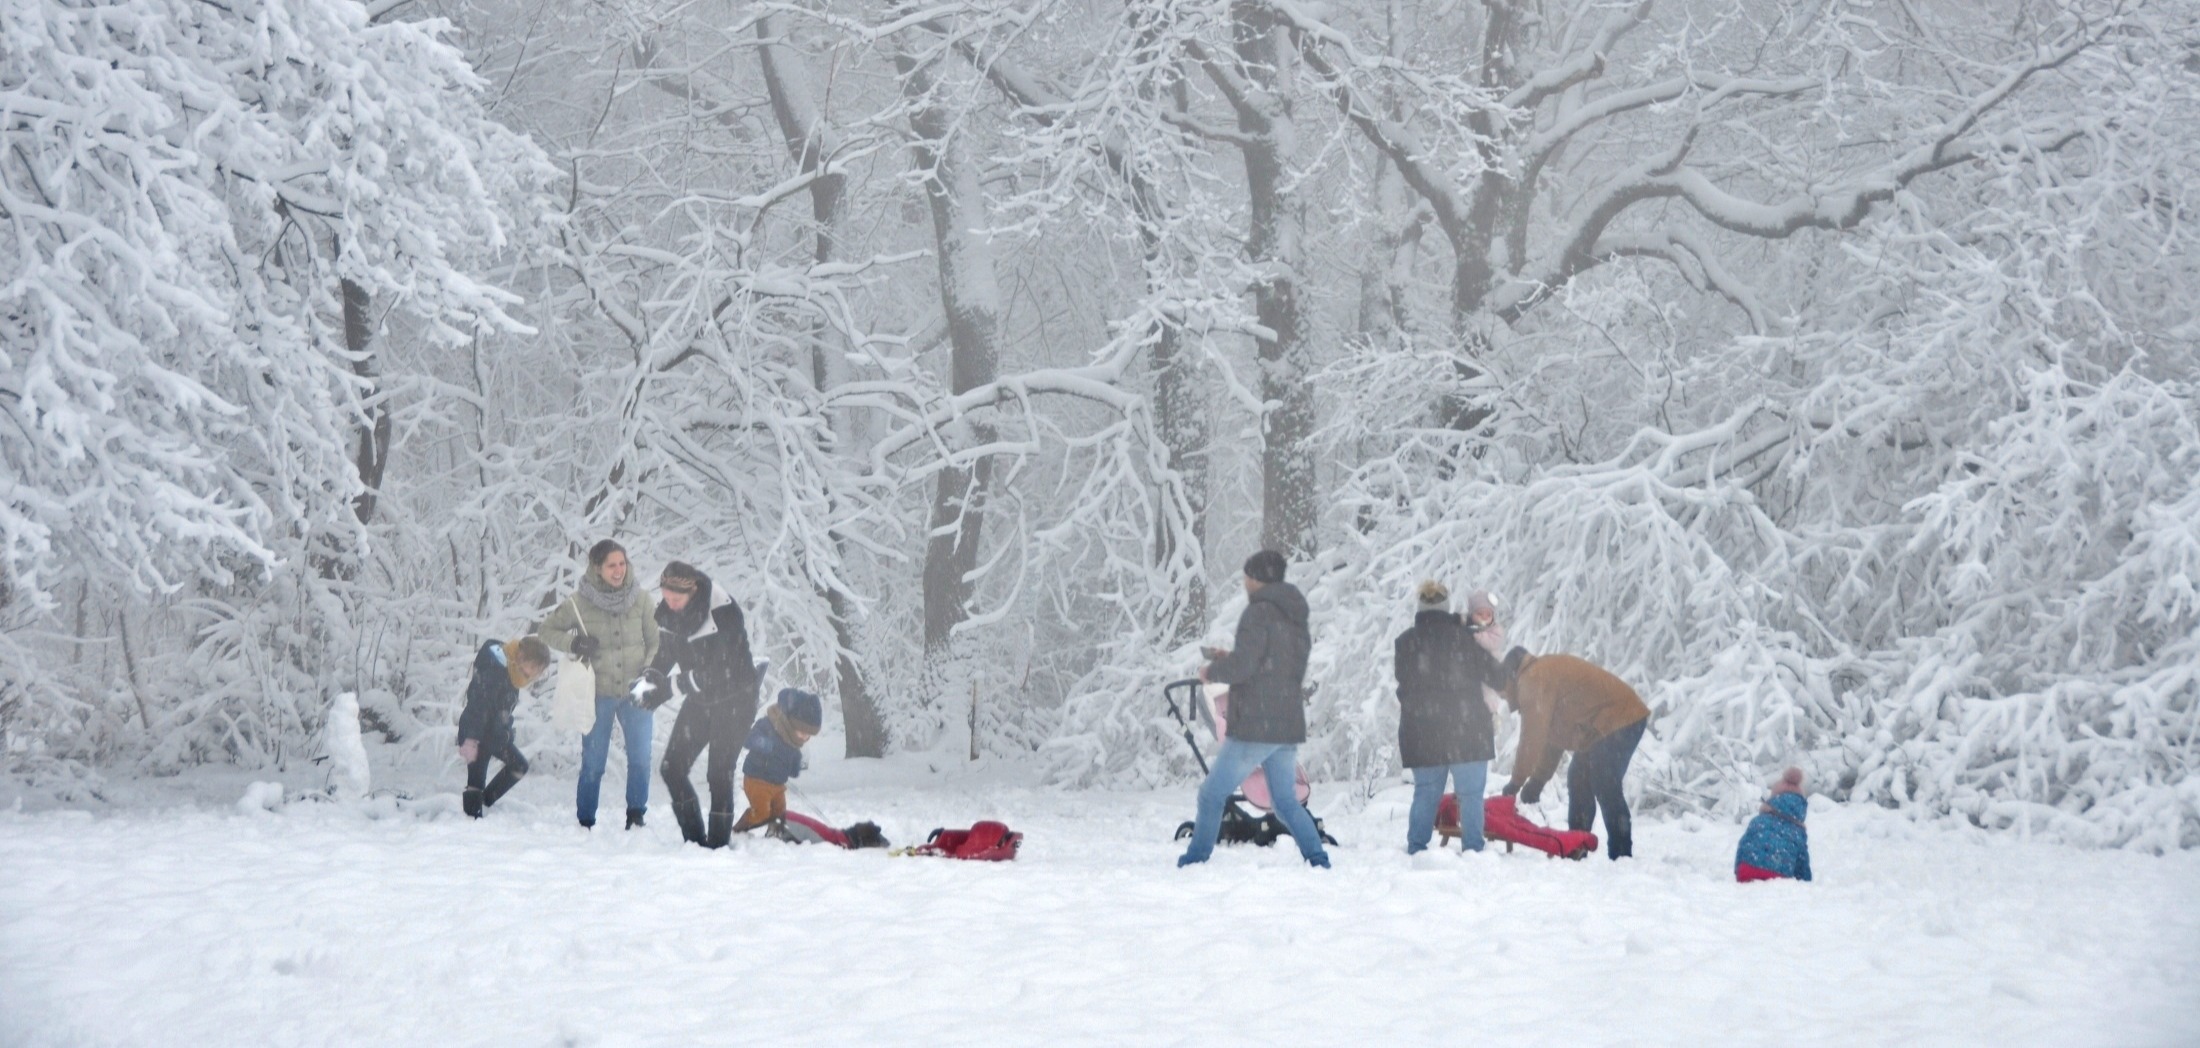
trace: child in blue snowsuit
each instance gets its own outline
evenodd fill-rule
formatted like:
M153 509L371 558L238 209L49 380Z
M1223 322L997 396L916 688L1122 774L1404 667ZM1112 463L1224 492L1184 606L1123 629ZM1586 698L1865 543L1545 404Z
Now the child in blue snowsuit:
M801 747L819 731L822 719L821 701L816 695L799 689L783 688L764 715L755 722L746 741L748 754L743 763L743 791L749 806L732 828L732 832L744 832L785 816L787 782L801 772Z
M1812 879L1806 825L1807 799L1802 792L1803 772L1791 766L1772 788L1772 793L1748 826L1738 846L1735 873L1738 882L1787 878L1808 882Z

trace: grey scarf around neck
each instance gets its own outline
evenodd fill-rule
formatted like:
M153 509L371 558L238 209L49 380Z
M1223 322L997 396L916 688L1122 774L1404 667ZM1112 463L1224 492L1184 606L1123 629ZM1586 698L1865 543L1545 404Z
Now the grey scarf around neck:
M582 599L613 616L623 616L634 602L639 591L631 572L623 586L616 589L607 588L598 574L592 570L584 576L577 590Z

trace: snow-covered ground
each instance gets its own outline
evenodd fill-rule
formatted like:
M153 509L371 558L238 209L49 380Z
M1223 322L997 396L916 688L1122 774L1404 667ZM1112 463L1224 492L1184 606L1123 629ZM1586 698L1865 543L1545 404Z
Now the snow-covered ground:
M1735 885L1729 871L1738 827L1686 819L1643 822L1635 862L1560 862L1525 853L1403 855L1404 787L1361 800L1345 785L1318 788L1314 806L1344 843L1330 872L1304 868L1290 849L1224 848L1207 868L1177 871L1171 831L1189 813L1189 787L1148 794L1054 792L1004 770L977 771L912 756L879 763L817 760L795 805L842 824L870 817L902 844L935 827L999 816L1028 835L1020 861L963 863L754 841L717 854L681 845L658 789L646 830L581 832L571 821L571 779L538 774L481 823L459 816L454 783L348 803L297 800L257 812L230 783L223 802L0 814L0 1043L9 1046L947 1044L2055 1045L2168 1046L2200 1044L2200 857L2079 851L1815 802L1811 821L1816 884ZM617 755L604 797L620 797Z

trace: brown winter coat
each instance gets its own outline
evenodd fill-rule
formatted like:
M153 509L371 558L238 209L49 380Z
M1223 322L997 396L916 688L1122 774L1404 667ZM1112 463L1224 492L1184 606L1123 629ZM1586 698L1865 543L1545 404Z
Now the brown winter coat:
M1614 732L1648 718L1650 711L1632 688L1616 676L1580 658L1567 655L1525 656L1504 695L1521 714L1522 725L1508 792L1528 784L1531 793L1539 792L1567 751L1582 751Z

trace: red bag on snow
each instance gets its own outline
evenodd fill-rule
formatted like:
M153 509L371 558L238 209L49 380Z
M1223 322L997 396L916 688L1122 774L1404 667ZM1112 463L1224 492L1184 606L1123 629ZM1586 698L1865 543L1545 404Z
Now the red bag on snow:
M967 829L935 829L927 843L910 848L907 853L915 855L928 855L979 861L1007 861L1016 858L1022 835L1011 830L1002 822L988 820L976 823Z
M1546 828L1518 813L1515 798L1503 795L1484 798L1484 836L1490 840L1527 846L1557 857L1580 859L1597 850L1598 838L1592 832ZM1458 799L1455 794L1446 794L1440 803L1437 815L1437 827L1446 837L1457 836L1459 823Z

